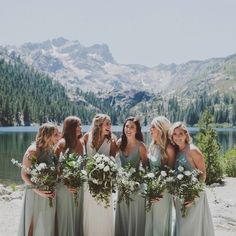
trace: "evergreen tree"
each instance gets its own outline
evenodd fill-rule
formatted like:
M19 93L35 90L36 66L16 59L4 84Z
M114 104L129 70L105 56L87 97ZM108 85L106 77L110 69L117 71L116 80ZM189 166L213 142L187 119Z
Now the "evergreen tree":
M212 117L210 113L206 111L207 112L204 112L200 119L198 123L198 125L200 129L198 133L196 138L197 142L197 146L199 147L203 154L205 159L206 167L206 175L207 173L206 182L208 184L217 183L221 183L223 178L223 170L220 159L220 146L217 140L217 135L215 131L212 127Z

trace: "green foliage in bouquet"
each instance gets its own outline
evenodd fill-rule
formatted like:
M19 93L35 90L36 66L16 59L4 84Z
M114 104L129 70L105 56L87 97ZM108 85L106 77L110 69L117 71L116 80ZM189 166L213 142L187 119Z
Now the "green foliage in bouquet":
M75 153L69 153L69 149L68 151L67 149L65 153L61 153L59 160L60 166L60 179L64 184L65 185L69 187L75 188L78 190L77 191L73 193L74 197L75 205L78 206L78 192L79 190L87 179L87 173L86 171L82 169L84 161L82 157Z
M55 164L48 164L44 162L38 163L37 164L37 159L34 155L32 158L31 156L31 162L32 164L30 168L27 168L16 160L12 159L12 163L18 166L19 167L24 169L31 179L29 180L34 184L26 186L29 188L34 188L43 191L55 192L56 186L58 181L57 174L57 170ZM49 198L49 206L52 207L53 205L52 198Z
M182 217L186 217L187 213L186 201L187 202L192 202L201 195L199 195L204 189L205 184L199 180L199 176L201 172L197 169L192 170L192 171L187 170L186 171L184 167L180 166L179 165L175 180L175 196L180 199L180 200L182 204L181 210L182 214Z
M146 173L143 177L143 178L145 185L144 184L145 187L143 191L142 190L142 195L146 200L146 209L148 212L151 208L152 204L152 200L156 199L157 198L159 199L163 197L163 193L166 188L166 180L167 174L165 170L161 170L160 168L156 168L156 169Z
M119 194L118 195L118 203L119 203L123 200L125 200L128 206L131 200L132 201L133 201L132 196L132 194L136 193L141 189L141 185L143 182L143 176L145 173L146 172L142 169L141 168L138 172L135 168L132 167L130 163L124 168L120 168L118 172L117 179L117 185Z
M109 157L98 153L93 156L87 158L86 169L86 170L88 174L88 182L89 190L91 194L99 204L103 203L105 208L110 206L110 198L113 191L114 193L116 186L117 165L114 158L113 157Z

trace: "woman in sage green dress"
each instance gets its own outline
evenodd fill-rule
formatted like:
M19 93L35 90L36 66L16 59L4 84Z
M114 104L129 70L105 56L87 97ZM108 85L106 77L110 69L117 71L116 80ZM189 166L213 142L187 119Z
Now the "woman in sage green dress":
M122 168L129 164L138 171L141 163L142 163L145 168L148 162L147 157L147 151L145 146L143 142L143 136L141 132L141 128L139 120L133 117L126 120L123 126L123 130L122 134L121 139L118 143L119 149L119 155ZM137 193L130 197L134 200L129 202L129 206L124 199L119 204L118 202L116 208L115 225L115 236L144 236L145 228L145 199Z
M25 192L22 215L21 214L20 225L18 235L21 236L54 236L55 230L55 217L56 203L54 197L56 194L48 191L44 191L37 189L27 188ZM59 138L59 134L58 129L53 125L48 123L43 125L39 128L39 132L37 133L36 140L27 150L23 158L23 167L30 168L32 164L32 158L35 157L37 158L37 164L44 163L48 165L52 165L56 164L56 162L53 150L53 145L55 145ZM27 172L22 168L21 176L27 186L33 185ZM50 207L48 198L53 198L53 207Z
M166 165L170 167L170 168L174 168L175 162L175 151L168 138L168 131L171 125L169 120L165 117L160 116L153 119L151 123L150 132L152 139L149 149L149 154L148 154L150 166L152 170L157 168L162 169ZM172 236L172 208L173 204L172 197L167 191L164 191L162 198L153 199L151 209L146 214L145 236Z
M174 236L214 236L214 229L211 215L207 199L206 191L203 191L198 198L191 202L185 202L185 206L188 208L186 216L182 218L181 209L181 203L177 197L175 207L176 205L176 222ZM179 166L183 166L187 170L191 171L196 168L201 171L200 180L205 182L206 176L206 169L203 155L199 149L195 145L191 144L191 138L187 129L185 125L180 122L176 122L170 129L170 136L173 142L178 146L178 150L176 158L176 162L175 167L177 172Z
M73 194L78 190L69 186L65 186L61 181L57 186L56 203L56 231L58 236L83 236L83 221L82 217L83 197L83 188L79 189L78 194L78 206L75 205L74 198ZM55 149L55 154L59 157L61 152L65 152L68 148L69 153L75 153L83 157L85 153L84 143L82 139L81 122L79 118L74 116L68 116L64 121L62 134L62 138L60 139Z

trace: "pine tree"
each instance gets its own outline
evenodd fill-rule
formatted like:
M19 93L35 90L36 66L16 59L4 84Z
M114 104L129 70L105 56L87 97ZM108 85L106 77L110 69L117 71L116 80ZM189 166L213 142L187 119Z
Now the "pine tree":
M220 146L217 140L217 136L216 132L212 127L212 117L210 113L206 111L207 112L204 112L200 119L198 123L199 128L200 128L199 132L196 137L197 142L197 146L199 147L203 154L205 159L207 176L206 181L207 184L217 183L221 183L223 178L223 169L221 164L220 155L219 150L220 152Z

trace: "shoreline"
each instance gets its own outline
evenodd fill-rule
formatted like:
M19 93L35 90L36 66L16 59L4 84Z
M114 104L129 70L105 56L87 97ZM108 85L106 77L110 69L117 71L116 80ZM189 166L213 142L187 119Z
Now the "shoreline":
M228 177L224 179L224 185L215 184L207 188L206 191L210 209L213 218L213 222L215 230L215 236L232 236L236 235L236 201L235 197L236 193L236 178ZM0 235L9 236L13 236L17 235L18 228L23 204L24 190L23 185L17 185L13 186L0 183L0 210L1 208L0 217Z

